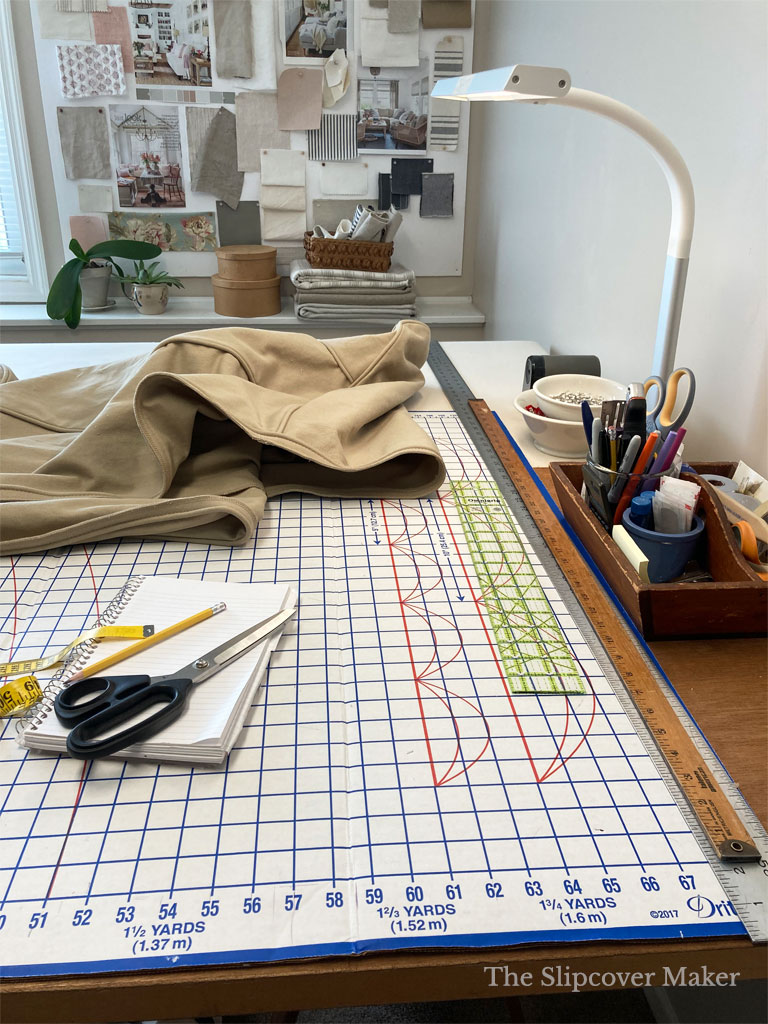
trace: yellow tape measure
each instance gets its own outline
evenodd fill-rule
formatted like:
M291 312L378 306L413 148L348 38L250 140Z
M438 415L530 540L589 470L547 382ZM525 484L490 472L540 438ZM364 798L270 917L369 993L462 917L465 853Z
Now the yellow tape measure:
M16 679L7 681L0 691L0 717L12 717L21 713L41 698L42 692L38 681L32 674Z
M154 625L144 625L142 626L104 626L96 627L81 634L56 653L35 659L14 661L0 664L0 675L5 676L31 673L45 669L65 661L68 655L76 646L87 641L99 641L105 639L126 639L147 637L154 634Z
M18 678L5 680L0 686L0 718L17 716L23 713L41 698L42 690L39 682L33 673L53 666L66 661L68 655L79 645L87 641L97 642L107 639L139 639L153 636L155 631L153 625L141 626L104 626L96 627L81 634L59 651L41 658L0 663L0 676L14 676L24 673Z

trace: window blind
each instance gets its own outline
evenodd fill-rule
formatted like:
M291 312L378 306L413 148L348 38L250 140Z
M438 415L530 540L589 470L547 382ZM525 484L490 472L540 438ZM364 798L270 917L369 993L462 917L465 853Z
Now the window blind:
M18 262L23 259L23 249L22 234L13 179L13 175L4 116L0 108L0 273L18 273ZM13 271L10 265L14 265Z

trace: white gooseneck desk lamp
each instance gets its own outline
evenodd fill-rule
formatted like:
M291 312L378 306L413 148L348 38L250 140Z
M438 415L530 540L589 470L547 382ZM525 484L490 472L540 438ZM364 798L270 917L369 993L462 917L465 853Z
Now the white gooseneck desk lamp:
M671 194L672 217L651 374L667 379L673 369L694 221L694 197L691 179L686 165L677 149L650 121L629 106L598 93L571 87L570 75L562 69L518 64L511 66L437 81L430 95L435 98L468 101L513 101L566 106L592 111L624 126L647 142L664 171Z

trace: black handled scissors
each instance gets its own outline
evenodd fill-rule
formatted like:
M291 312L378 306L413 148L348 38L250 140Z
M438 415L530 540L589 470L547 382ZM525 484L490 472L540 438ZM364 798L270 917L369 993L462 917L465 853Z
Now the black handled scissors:
M85 759L109 755L131 744L142 741L162 730L181 715L192 687L207 679L256 646L278 629L294 614L295 608L291 606L263 620L172 674L154 677L147 675L119 675L82 679L65 688L55 697L54 708L60 723L72 727L67 739L67 750L73 756ZM130 719L138 720L115 734L111 733L115 727ZM156 704L160 708L148 717L139 717Z

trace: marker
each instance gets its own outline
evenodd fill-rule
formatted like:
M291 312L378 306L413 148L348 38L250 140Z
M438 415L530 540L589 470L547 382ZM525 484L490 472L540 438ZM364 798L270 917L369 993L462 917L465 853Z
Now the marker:
M631 468L634 464L641 441L640 435L636 434L630 438L624 457L619 468L619 472L608 494L608 499L612 504L618 501L626 485Z
M652 456L653 451L659 436L658 431L653 431L648 437L638 458L633 468L632 475L625 486L614 514L614 524L621 524L624 510L628 507L641 481L641 476L645 471Z
M227 605L222 602L214 605L131 645L101 660L74 674L71 678L67 680L67 684L83 679L92 677L115 664L132 656L213 616L225 610Z

